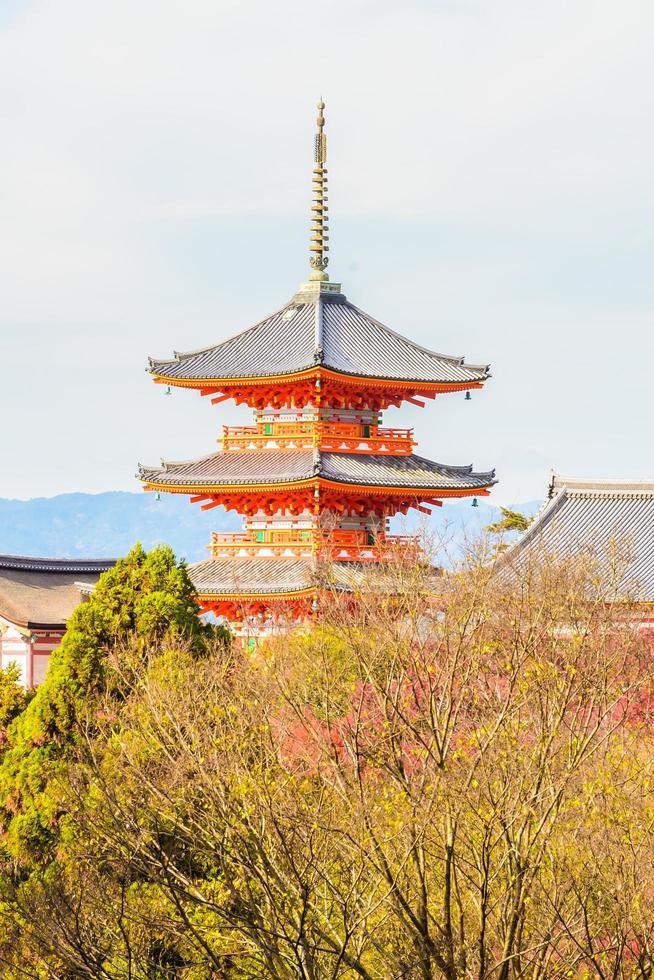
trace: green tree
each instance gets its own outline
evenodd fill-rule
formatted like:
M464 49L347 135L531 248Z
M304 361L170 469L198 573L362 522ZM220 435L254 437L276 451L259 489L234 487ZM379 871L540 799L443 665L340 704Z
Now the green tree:
M607 581L598 579L592 562L542 560L521 568L520 578L494 574L493 564L474 557L439 580L438 603L433 602L433 582L416 563L371 569L356 598L338 593L323 602L321 628L275 638L253 656L217 650L198 660L183 646L160 648L135 665L122 687L107 688L96 734L78 746L77 765L69 765L59 786L67 811L59 861L18 889L21 968L27 951L41 971L27 976L199 980L354 980L544 980L567 977L633 980L654 977L652 866L654 862L654 734L650 644L621 604L619 561Z
M32 693L24 690L20 678L20 669L17 664L11 663L5 668L0 671L0 744L6 741L6 730L13 719L23 712L31 699Z
M194 657L200 657L217 628L201 622L195 592L184 563L178 563L170 547L160 546L146 553L139 543L114 568L101 576L89 600L81 604L71 616L62 644L53 652L47 676L24 711L18 715L8 729L6 748L0 766L0 792L4 813L5 846L12 858L25 862L47 863L56 839L61 808L56 794L50 788L80 740L96 727L98 699L108 690L121 691L129 664L120 661L124 649L133 661L164 642L173 643L183 640Z
M502 515L501 519L487 526L486 531L493 533L500 533L514 531L525 531L529 526L533 519L528 517L521 513L505 507L499 507Z

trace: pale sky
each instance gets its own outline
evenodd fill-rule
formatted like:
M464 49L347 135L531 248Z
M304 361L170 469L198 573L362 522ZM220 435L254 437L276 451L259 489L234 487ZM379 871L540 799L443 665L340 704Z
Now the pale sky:
M249 422L249 413L180 391L169 397L145 375L146 358L206 346L250 325L288 300L307 275L308 216L315 102L325 97L329 146L332 276L352 301L392 328L438 351L492 364L493 378L468 404L459 394L386 415L389 425L414 424L421 454L442 462L498 469L497 503L543 497L550 469L571 475L653 479L651 402L654 358L654 4L647 0L325 0L319 4L293 0L0 0L0 336L2 341L0 497L33 497L77 490L137 489L135 464L194 458L212 450L222 422Z

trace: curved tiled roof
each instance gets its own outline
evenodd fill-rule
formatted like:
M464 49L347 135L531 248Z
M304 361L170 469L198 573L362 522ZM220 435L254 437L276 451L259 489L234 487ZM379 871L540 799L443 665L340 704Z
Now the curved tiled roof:
M163 486L189 486L208 487L224 485L262 485L292 483L318 477L340 483L385 487L405 487L409 489L480 489L495 483L494 472L474 473L471 466L447 466L416 455L398 457L324 452L317 450L268 450L255 452L219 452L188 462L163 462L161 467L140 467L139 476L142 481Z
M93 586L102 572L108 570L115 564L114 560L33 558L18 556L0 556L0 618L21 628L63 629L67 620L81 600L84 586Z
M419 345L393 331L353 305L339 292L304 291L300 293L278 311L253 326L213 346L187 353L176 352L172 360L150 359L150 372L160 377L183 381L205 380L211 381L292 374L320 366L350 376L428 383L472 384L485 381L489 375L488 366L468 365L463 358L438 354Z
M246 594L285 594L307 590L317 583L319 573L315 562L310 559L209 559L189 566L189 574L198 594L208 595L235 596ZM334 587L348 589L361 577L360 569L351 562L329 563L330 584Z
M554 476L550 486L550 496L524 534L505 554L505 558L518 560L532 549L564 559L579 555L589 557L607 580L618 562L620 582L619 589L626 598L642 602L654 602L654 483L611 480L586 480Z
M193 461L175 462L163 460L161 467L139 467L139 476L142 481L170 484L201 484L214 485L218 483L240 484L261 483L281 483L307 479L314 474L314 454L312 450L283 451L275 450L263 450L255 452L216 452Z
M443 488L470 489L485 487L495 482L494 471L475 473L471 464L462 466L452 466L432 461L415 454L397 457L356 454L321 453L322 464L320 475L337 482L379 486L406 486L410 488L424 488L436 486Z

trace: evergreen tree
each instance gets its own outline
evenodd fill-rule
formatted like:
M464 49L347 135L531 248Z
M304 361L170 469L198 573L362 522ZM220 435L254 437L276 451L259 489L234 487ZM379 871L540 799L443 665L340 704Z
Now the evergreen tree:
M21 682L21 671L17 664L11 663L5 668L0 671L0 745L6 742L7 738L6 731L10 723L24 710L31 699L33 692L26 691Z
M89 600L81 604L69 619L67 631L59 647L53 652L46 678L28 705L9 726L0 771L0 798L4 812L5 845L11 857L24 862L47 860L57 836L60 810L55 783L79 739L95 729L98 699L109 689L120 689L128 665L119 664L121 648L145 657L149 649L183 639L195 656L201 656L210 637L222 628L209 626L200 620L195 591L184 564L177 563L170 547L159 546L147 554L138 543L129 554L101 577Z

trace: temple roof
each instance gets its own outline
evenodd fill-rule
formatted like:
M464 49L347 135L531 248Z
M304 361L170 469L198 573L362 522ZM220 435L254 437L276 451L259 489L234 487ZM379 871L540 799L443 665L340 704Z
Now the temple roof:
M495 483L494 472L474 473L471 466L450 466L431 461L417 455L392 457L372 455L323 452L319 450L264 450L255 452L218 452L189 462L174 462L162 461L162 467L140 467L139 476L142 481L162 486L193 486L204 487L244 485L263 485L293 483L320 478L348 485L400 487L411 489L480 489Z
M527 530L505 554L506 559L519 559L531 550L564 559L577 555L588 557L607 580L618 562L620 585L618 590L633 601L654 602L654 483L613 480L585 480L554 475L551 480L549 498Z
M308 590L318 582L318 571L315 563L310 559L210 559L189 566L189 574L198 593L204 595L236 596L252 594L281 595ZM349 589L362 576L359 567L350 562L329 562L330 585L338 589Z
M0 618L21 628L63 629L67 620L82 599L82 586L95 584L100 574L115 565L114 560L36 558L17 556L0 556Z
M314 284L315 288L302 290L287 304L255 325L213 346L186 353L175 352L172 360L150 359L150 372L162 379L215 382L234 378L275 377L299 373L319 366L349 376L422 383L473 384L485 381L489 376L488 365L467 365L463 358L443 355L424 348L390 329L349 302L335 284Z

